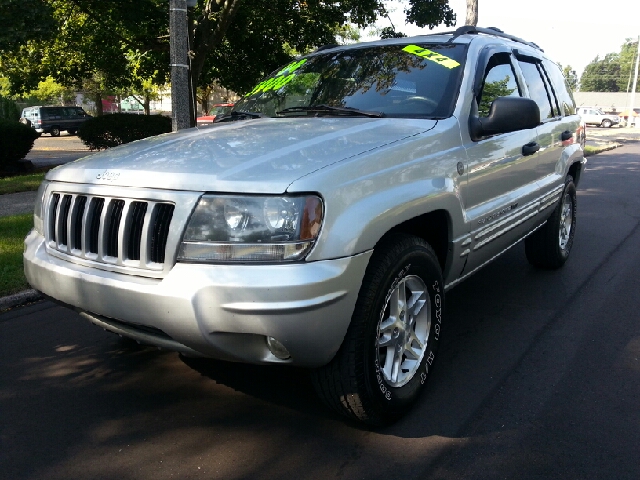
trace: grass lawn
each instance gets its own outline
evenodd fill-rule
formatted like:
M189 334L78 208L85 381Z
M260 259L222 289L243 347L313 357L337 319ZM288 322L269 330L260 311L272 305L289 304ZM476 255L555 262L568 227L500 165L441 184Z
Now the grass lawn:
M27 191L36 191L44 178L45 173L35 173L33 174L21 175L10 177L0 178L0 195L2 194L15 193Z
M0 217L0 297L12 294L30 288L24 276L23 269L23 242L25 237L33 226L33 214L25 214L23 215Z
M585 156L589 156L597 154L606 151L611 150L615 148L620 145L615 144L611 144L609 145L591 146L589 145L585 146L584 151Z

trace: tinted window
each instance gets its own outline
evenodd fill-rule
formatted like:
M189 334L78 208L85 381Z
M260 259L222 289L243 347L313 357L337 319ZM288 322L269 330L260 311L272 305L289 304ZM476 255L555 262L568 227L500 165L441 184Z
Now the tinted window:
M49 108L45 108L41 109L42 117L44 119L50 119L48 120L56 119L60 119L62 115L62 111L61 113L62 108L56 107L47 107Z
M235 106L233 110L257 112L270 116L287 115L329 115L338 113L304 110L317 106L349 108L381 113L390 117L402 117L443 118L452 114L462 70L466 47L462 45L409 44L378 47L355 48L323 53L302 58L283 68L256 86L252 92ZM295 107L299 111L278 112Z
M482 117L488 116L491 105L496 98L508 96L520 96L520 94L513 69L508 55L502 54L493 56L488 65L478 101L478 115Z
M543 74L537 64L519 60L519 64L522 71L529 90L530 97L538 104L540 111L540 118L542 120L554 117L554 111L552 105L552 97L553 93L548 91L548 87L543 79Z
M562 108L564 115L573 115L576 111L575 101L570 88L567 83L559 67L555 64L547 60L544 60L543 64L547 73L551 80L555 92Z

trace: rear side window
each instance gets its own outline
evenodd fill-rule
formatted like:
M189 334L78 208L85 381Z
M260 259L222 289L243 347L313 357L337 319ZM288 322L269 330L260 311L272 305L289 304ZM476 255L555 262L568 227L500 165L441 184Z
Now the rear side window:
M549 76L561 107L564 116L576 114L576 107L572 92L565 79L560 69L556 64L545 59L543 63L546 71Z
M523 74L526 83L529 90L530 97L538 104L540 111L540 117L542 121L561 115L558 109L554 92L552 91L545 74L539 63L533 63L519 59L518 62Z

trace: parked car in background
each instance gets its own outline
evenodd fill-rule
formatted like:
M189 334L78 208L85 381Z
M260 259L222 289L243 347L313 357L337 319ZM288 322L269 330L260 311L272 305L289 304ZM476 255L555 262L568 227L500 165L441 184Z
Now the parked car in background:
M332 410L373 426L389 423L408 411L431 374L447 320L445 293L522 240L527 260L537 268L558 269L569 259L576 230L576 190L584 172L583 125L559 67L536 45L497 30L465 26L453 32L321 48L286 65L261 82L212 128L187 129L104 151L49 171L35 199L34 227L25 240L24 260L25 276L34 288L75 309L87 320L111 332L188 355L259 364L280 364L311 368L317 393ZM500 295L487 287L481 295L488 302L500 303Z
M121 100L120 105L122 112L140 112L144 111L144 107L134 96L130 96Z
M210 110L207 115L202 116L197 118L197 126L212 124L216 117L224 115L230 112L234 106L234 103L221 103L219 104L215 104Z
M20 121L32 127L39 133L47 133L54 137L59 136L61 131L65 131L74 136L81 124L91 117L81 107L73 106L34 106L23 109Z
M604 113L601 109L594 107L578 107L578 113L582 118L585 124L600 126L605 128L609 128L620 123L620 118L618 115L608 114Z

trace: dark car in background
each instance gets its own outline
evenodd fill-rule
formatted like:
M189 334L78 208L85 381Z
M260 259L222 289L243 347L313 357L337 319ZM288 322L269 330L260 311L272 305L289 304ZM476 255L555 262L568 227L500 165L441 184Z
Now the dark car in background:
M82 123L92 117L80 107L74 106L33 106L23 109L20 121L32 127L39 133L47 133L54 137L59 136L61 131L66 131L71 135L75 134Z

